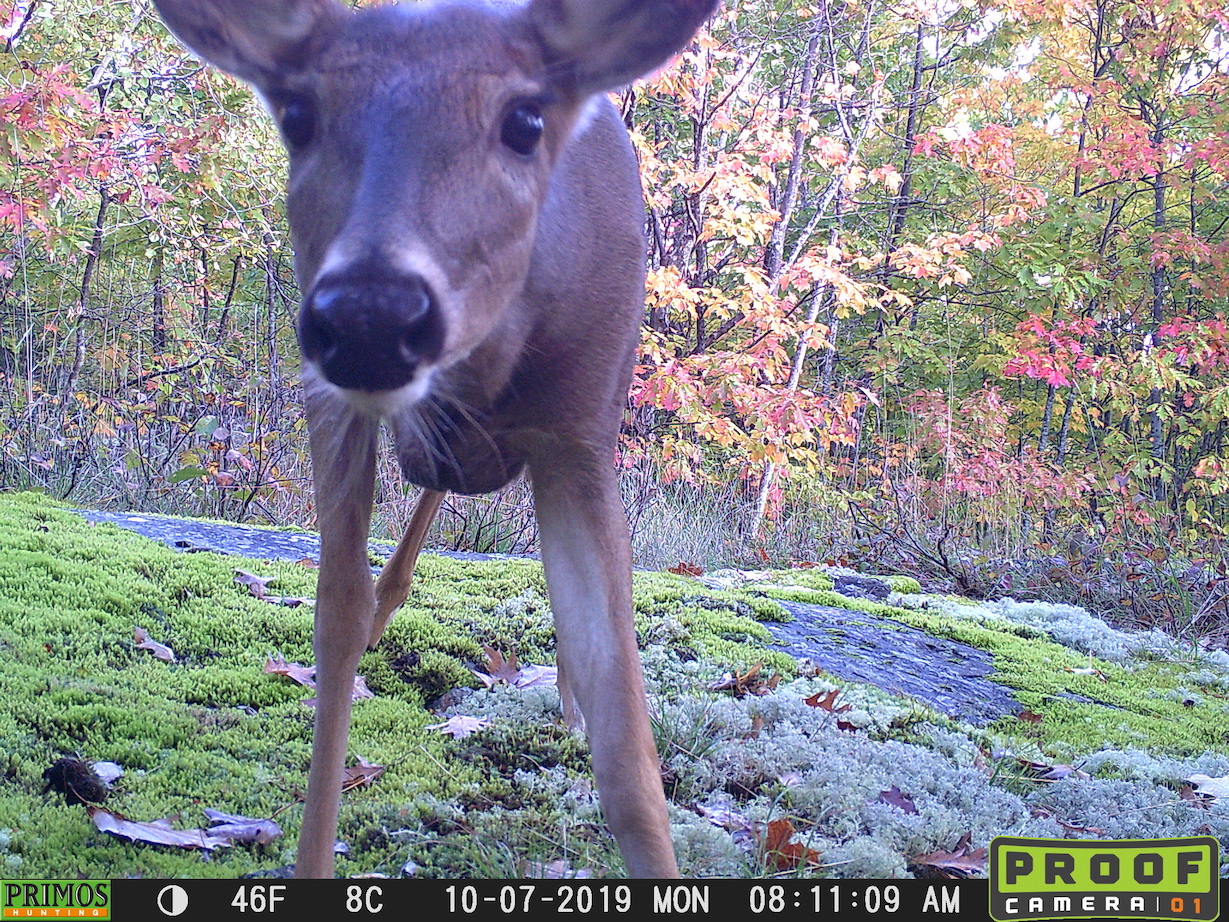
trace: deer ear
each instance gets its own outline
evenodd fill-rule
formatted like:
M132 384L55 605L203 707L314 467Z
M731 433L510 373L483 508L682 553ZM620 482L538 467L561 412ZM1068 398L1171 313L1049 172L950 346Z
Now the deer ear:
M336 0L154 0L160 17L179 40L202 59L235 76L259 86L267 84L273 77L295 67L330 24L344 16L347 10Z
M609 90L626 84L660 66L690 41L699 27L717 7L719 0L532 0L527 13L552 70L575 91L586 94Z

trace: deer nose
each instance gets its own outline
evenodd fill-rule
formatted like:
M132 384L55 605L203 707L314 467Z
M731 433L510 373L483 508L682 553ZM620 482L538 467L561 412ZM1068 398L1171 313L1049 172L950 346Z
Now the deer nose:
M373 392L393 390L410 383L420 365L438 360L443 348L444 330L440 310L425 280L418 275L381 273L360 268L329 274L317 281L301 307L298 329L301 351L306 359L316 364L330 382L341 388Z

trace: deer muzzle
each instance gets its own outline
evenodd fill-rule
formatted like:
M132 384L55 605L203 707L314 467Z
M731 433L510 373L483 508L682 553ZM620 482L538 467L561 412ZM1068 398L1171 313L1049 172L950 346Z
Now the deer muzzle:
M360 265L324 274L313 286L301 307L298 332L303 359L316 365L328 381L339 388L372 393L395 390L409 384L420 370L438 360L444 345L444 326L441 311L429 285L421 276L373 266Z

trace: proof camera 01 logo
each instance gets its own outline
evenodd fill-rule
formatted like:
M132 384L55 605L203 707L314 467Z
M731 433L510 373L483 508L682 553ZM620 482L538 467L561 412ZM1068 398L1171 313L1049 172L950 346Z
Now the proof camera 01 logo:
M990 917L997 922L1024 920L1100 917L1131 919L1214 920L1219 914L1219 863L1217 839L1211 836L1152 840L1064 840L999 837L992 840L990 858Z
M60 919L111 920L111 881L53 880L30 880L26 881L7 881L0 883L0 892L3 898L0 904L0 920L37 919L41 920Z

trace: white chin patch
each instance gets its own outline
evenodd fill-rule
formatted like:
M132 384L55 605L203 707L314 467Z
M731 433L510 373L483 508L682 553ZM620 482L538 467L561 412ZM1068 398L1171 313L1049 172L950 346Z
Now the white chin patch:
M305 370L311 378L327 387L359 413L372 418L389 419L423 400L430 391L431 382L436 366L419 366L411 380L399 388L378 392L341 388L331 384L314 363L305 363Z

